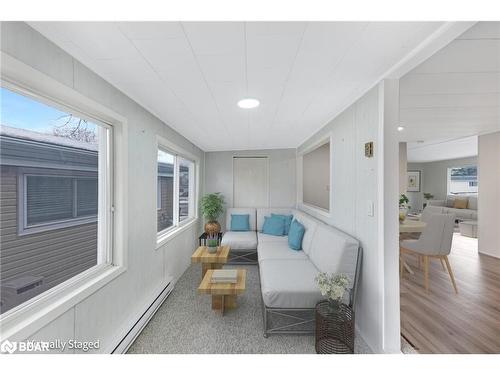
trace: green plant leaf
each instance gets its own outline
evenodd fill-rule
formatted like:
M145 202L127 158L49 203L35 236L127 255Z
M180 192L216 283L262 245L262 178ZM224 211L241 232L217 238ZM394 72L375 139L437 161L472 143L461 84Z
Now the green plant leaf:
M200 203L202 213L205 218L210 221L216 221L219 217L224 211L224 196L219 192L214 193L210 193L203 196Z

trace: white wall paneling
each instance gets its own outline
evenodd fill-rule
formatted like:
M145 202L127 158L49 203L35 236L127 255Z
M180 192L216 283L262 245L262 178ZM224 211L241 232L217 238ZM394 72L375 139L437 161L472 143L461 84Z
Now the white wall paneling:
M500 258L500 221L499 217L500 207L500 132L479 136L478 176L479 180L478 207L478 250L481 253Z
M375 352L391 352L399 350L399 311L397 255L392 254L393 248L387 253L388 261L384 262L384 198L383 182L384 178L384 121L393 121L397 114L397 83L392 82L389 88L380 83L310 138L298 148L299 161L303 152L326 137L331 135L332 160L331 164L332 184L331 188L332 210L328 215L322 215L299 203L299 208L344 231L359 239L363 248L363 264L359 290L357 310L357 327L362 337ZM397 225L397 198L398 188L397 179L393 179L396 189L390 189L390 194L394 195L394 206L389 215L396 215L394 221ZM374 142L374 157L366 158L364 152L364 144L370 141ZM398 170L398 158L397 141L395 141L393 160L394 166ZM299 180L302 175L300 162L297 163ZM385 107L391 112L384 118ZM389 283L386 289L389 294L385 294L384 283ZM369 213L369 206L373 206L373 214ZM383 277L386 268L387 280ZM397 241L396 233L393 240Z
M235 207L269 207L269 161L267 157L233 157L233 198Z
M160 291L172 277L175 282L190 264L190 255L196 245L196 239L200 226L196 223L156 252L156 183L156 148L157 136L161 136L200 159L200 176L203 180L204 153L192 143L89 69L29 26L21 22L1 22L1 51L35 69L61 84L100 103L126 118L129 138L119 140L125 152L124 158L128 160L128 176L125 183L126 192L122 198L128 211L128 233L121 237L128 249L125 255L127 263L126 271L90 295L84 300L62 312L57 318L32 332L28 328L24 330L25 336L16 338L40 337L51 339L101 340L101 352L111 351L125 331L151 303L155 293ZM91 36L96 48L93 56L87 58L115 58L124 61L130 57L129 40L106 35L106 26L91 27L85 27L85 35ZM148 28L141 28L137 33L148 33ZM88 48L84 40L79 40L81 47ZM167 27L166 31L173 34L176 30ZM150 92L153 97L160 92ZM71 34L76 35L73 28ZM110 45L117 47L110 49Z

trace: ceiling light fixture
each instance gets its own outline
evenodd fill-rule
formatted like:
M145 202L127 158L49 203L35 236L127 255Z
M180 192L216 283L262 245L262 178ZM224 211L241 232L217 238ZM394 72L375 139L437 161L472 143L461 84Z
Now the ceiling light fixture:
M401 132L402 131L405 129L403 126L399 126L398 125L397 130Z
M252 98L246 98L241 100L237 103L240 108L246 109L250 109L258 107L260 103L259 100Z

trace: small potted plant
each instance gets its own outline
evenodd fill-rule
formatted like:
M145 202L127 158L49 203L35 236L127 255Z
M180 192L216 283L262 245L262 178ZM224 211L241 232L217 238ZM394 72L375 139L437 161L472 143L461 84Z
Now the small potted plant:
M423 205L424 210L427 205L428 205L428 201L433 199L434 197L435 196L430 193L425 193L423 194L425 201L425 202Z
M334 274L330 275L327 273L322 272L316 277L316 281L320 290L321 294L327 298L332 309L337 310L342 302L342 300L348 288L349 282L349 278L344 274Z
M206 235L217 235L221 230L221 226L217 220L224 210L224 198L221 193L217 192L204 195L201 200L201 210L204 217L208 220L204 227Z
M399 221L402 223L406 218L407 213L410 206L408 205L409 201L408 197L404 194L401 194L399 200Z
M216 234L209 234L208 233L206 242L207 244L207 248L209 253L216 253L218 248L218 235Z

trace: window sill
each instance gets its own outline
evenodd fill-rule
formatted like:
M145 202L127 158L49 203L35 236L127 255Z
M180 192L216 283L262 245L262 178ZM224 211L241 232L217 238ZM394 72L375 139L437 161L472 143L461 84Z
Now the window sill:
M59 316L73 307L126 271L126 267L107 264L96 266L77 276L43 293L33 301L29 301L3 314L0 319L0 324L2 328L2 339L24 339L30 336Z
M330 217L330 211L319 207L303 203L302 201L300 204L299 202L299 208L306 212L313 212L319 215L323 216L327 218Z
M157 241L156 250L157 250L181 233L191 228L196 224L198 223L198 218L193 218L184 222L178 227L167 232L157 237Z

